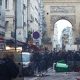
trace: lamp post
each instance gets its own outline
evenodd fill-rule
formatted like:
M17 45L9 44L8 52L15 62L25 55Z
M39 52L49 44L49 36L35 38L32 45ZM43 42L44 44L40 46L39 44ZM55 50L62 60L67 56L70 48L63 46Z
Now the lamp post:
M16 50L17 43L16 45L17 42L16 41L16 35L17 23L17 0L15 0L15 52Z

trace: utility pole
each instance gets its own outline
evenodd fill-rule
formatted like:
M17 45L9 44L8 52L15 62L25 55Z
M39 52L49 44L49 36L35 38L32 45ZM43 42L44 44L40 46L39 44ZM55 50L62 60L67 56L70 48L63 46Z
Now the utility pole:
M15 50L16 52L17 43L16 39L16 35L17 23L17 0L15 0Z
M27 45L27 52L28 50L28 10L29 6L28 8L29 4L29 0L27 0L27 37L26 41Z

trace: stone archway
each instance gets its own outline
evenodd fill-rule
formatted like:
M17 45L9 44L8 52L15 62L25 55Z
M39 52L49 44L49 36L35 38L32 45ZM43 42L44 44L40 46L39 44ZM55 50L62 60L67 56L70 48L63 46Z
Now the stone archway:
M54 34L52 40L53 48L56 48L58 50L62 49L65 50L66 45L70 45L70 46L74 44L73 41L73 35L72 24L67 20L62 18L62 19L59 20L55 23L54 28ZM63 48L63 46L64 46L64 47Z
M76 25L76 20L75 15L64 15L66 16L60 15L52 15L51 18L51 25L52 27L53 26L52 28L51 26L51 32L53 35L54 33L54 24L58 21L62 19L64 19L68 21L72 24L73 34L74 35L73 38L75 42L76 31L74 31L74 28L76 30L75 25L76 27L75 23Z
M51 37L53 35L54 31L54 25L58 20L63 19L67 20L72 24L74 41L75 41L76 37L80 36L80 1L78 0L68 0L70 1L66 0L43 0L44 2L45 17L46 18L47 28L48 36Z
M76 22L76 20L75 15L64 15L66 16L60 15L52 15L51 18L51 26L53 26L52 29L54 29L54 24L59 20L64 19L68 21L72 24L73 29L75 29L76 24L75 26Z

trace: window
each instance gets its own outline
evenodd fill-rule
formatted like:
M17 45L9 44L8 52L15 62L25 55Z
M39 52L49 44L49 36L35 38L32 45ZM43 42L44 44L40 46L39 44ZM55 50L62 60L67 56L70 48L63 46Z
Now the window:
M23 26L26 26L26 22L25 23L24 21Z
M23 9L26 9L27 8L25 4L23 4Z
M0 5L2 5L2 0L0 0Z
M7 10L8 6L8 0L5 0L5 7Z
M35 17L35 20L38 24L38 21Z
M34 18L31 14L31 22L35 21L34 20Z
M38 10L36 6L35 7L35 8L38 13Z
M5 24L5 29L7 32L9 21L6 21Z

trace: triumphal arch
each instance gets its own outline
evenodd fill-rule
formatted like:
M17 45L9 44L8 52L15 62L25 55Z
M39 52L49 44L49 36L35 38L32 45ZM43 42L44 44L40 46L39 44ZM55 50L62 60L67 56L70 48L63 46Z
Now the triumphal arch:
M80 36L80 0L42 0L44 1L44 5L45 17L47 25L48 36L51 37L53 35L54 29L54 25L57 21L61 19L65 19L69 21L72 25L73 28L74 40L76 40L74 39Z

